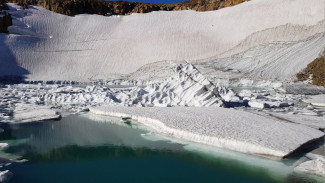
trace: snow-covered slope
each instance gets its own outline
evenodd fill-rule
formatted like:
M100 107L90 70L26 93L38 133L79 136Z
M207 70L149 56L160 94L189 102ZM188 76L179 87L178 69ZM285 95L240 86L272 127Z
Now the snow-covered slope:
M231 56L230 57L210 60L200 64L204 67L209 68L213 68L216 70L240 70L246 77L255 78L285 80L293 80L296 78L296 74L306 68L309 63L318 57L319 54L325 46L325 33L321 33L301 41L291 42L279 42L256 46L245 51ZM325 22L321 24L325 31Z
M10 3L14 26L10 27L10 35L0 34L0 75L12 75L16 74L27 75L29 80L72 80L87 81L97 79L107 79L131 73L147 64L167 60L183 60L194 61L223 55L231 50L231 55L258 45L278 41L297 41L305 39L325 30L315 27L320 21L324 20L324 0L316 0L307 4L305 0L253 0L233 7L207 12L182 11L168 12L154 12L147 14L133 14L129 16L117 16L107 17L95 15L81 15L74 17L60 15L38 7L34 7L27 10L22 10ZM251 36L255 36L256 43L246 40ZM293 36L287 36L289 32L298 33ZM271 31L277 27L282 27L277 31ZM237 45L241 45L239 50Z

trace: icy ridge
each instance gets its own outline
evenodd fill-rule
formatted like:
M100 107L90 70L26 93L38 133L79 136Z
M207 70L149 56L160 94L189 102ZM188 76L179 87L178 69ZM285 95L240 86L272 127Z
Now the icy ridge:
M179 64L176 69L177 77L172 77L161 83L155 83L151 84L144 88L137 88L132 92L130 94L130 99L127 103L131 106L197 106L212 106L225 107L225 102L221 95L226 96L228 95L235 96L235 94L232 90L223 88L222 86L217 87L213 84L204 76L198 71L196 67L189 63L184 64Z

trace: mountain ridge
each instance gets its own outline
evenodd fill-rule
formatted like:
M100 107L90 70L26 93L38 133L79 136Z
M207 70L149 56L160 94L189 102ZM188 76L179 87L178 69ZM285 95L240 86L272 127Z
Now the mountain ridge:
M43 7L54 12L66 15L73 16L86 13L92 14L96 14L108 16L115 15L126 15L134 13L148 13L154 11L170 11L187 10L204 11L208 11L217 10L222 8L229 7L245 2L250 0L193 0L172 4L162 4L144 3L138 2L116 1L85 0L45 0L41 1L33 0L7 0L7 2L16 3L21 6L25 9L28 8L28 5L38 5Z

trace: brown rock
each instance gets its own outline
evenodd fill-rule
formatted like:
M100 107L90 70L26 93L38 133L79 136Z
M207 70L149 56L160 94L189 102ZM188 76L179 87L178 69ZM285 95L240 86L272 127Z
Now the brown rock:
M8 27L12 25L12 19L11 15L6 13L7 12L3 12L3 10L7 10L9 8L5 5L5 1L4 0L0 0L0 33L8 33Z
M319 86L325 86L325 56L320 56L320 57L316 59L308 65L306 69L302 72L297 73L297 77L298 81L303 81L308 79L311 74L312 76L312 84Z
M173 4L166 5L164 4L138 3L140 2L113 1L87 0L45 0L41 1L35 0L8 0L8 1L17 3L26 8L31 4L34 5L38 5L38 2L41 2L42 6L45 8L55 12L71 16L84 13L104 15L108 16L113 15L125 15L133 13L149 13L149 12L162 10L167 11L188 10L205 11L209 11L216 10L221 8L233 6L249 0L192 0L184 2Z

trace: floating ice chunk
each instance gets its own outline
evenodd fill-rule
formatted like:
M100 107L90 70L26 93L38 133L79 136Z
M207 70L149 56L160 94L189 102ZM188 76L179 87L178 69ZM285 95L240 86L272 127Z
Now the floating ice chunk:
M303 102L309 103L315 106L325 107L325 94L320 95L310 96L309 99L302 100L305 101Z
M263 108L267 108L266 104L264 102L258 101L249 101L248 104L250 107L258 108L263 109Z
M9 170L4 170L6 171L1 171L0 174L0 182L5 182L9 180L13 175Z
M8 143L0 143L0 148L3 148L8 147Z
M43 106L32 104L17 104L15 109L14 112L14 119L19 122L29 122L54 119L58 119L61 117L56 111L49 109L51 108L47 106Z
M277 101L275 102L266 101L258 100L251 100L253 101L249 101L248 104L251 107L263 109L264 108L275 108L284 107L288 107L293 105L292 103L282 102Z
M297 171L305 173L318 175L323 176L325 177L325 157L323 156L310 153L309 153L305 156L310 159L312 159L311 160L304 162L297 166L294 170Z
M101 115L107 115L115 117L129 117L155 130L159 133L176 138L214 146L241 152L266 156L283 157L289 155L306 143L323 137L324 133L318 130L306 126L289 123L243 111L218 107L148 107L144 108L134 107L116 107L102 106L98 107L90 108L90 112Z

